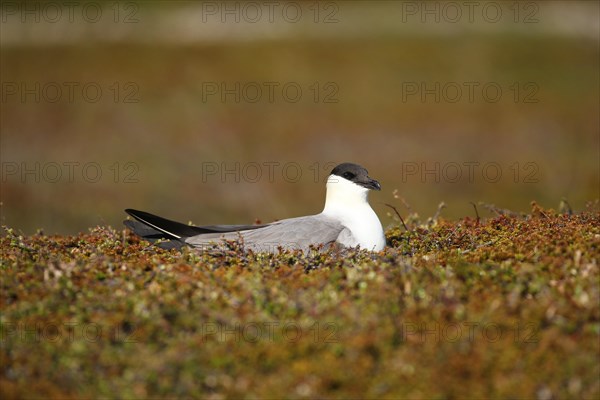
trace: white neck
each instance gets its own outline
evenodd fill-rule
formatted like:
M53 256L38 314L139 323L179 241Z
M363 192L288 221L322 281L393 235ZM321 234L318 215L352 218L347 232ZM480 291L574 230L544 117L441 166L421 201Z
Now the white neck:
M341 244L351 247L360 246L360 248L377 251L382 250L385 245L385 240L382 227L380 221L368 202L368 189L336 175L330 175L327 181L327 189L325 205L322 213L339 221L351 232L353 239Z
M366 206L370 208L368 201L368 194L369 190L341 177L334 175L330 175L327 181L326 201L323 213L328 214L337 214L341 211L349 209L353 209L357 207Z

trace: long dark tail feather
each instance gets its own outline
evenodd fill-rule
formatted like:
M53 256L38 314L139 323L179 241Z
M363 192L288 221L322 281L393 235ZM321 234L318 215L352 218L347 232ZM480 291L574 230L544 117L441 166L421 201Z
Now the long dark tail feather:
M160 217L146 212L131 209L127 209L124 211L137 220L158 231L162 232L172 238L178 239L182 239L204 233L208 233L209 231L193 226L188 225Z
M123 220L124 225L134 232L135 234L152 243L164 249L170 249L175 248L179 249L184 246L185 243L153 228L141 222L134 220Z
M179 248L183 246L186 238L206 233L222 233L249 230L263 227L266 225L223 225L201 226L193 226L166 219L146 212L132 209L127 209L124 211L136 220L125 220L124 224L136 234L141 237L164 248ZM169 240L164 242L156 243L159 240Z

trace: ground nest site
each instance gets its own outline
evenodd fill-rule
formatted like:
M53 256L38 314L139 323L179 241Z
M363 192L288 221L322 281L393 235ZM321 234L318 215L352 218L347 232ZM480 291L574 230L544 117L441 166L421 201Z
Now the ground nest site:
M600 216L597 205L577 214L544 209L534 203L529 214L500 213L485 218L471 217L450 221L438 217L422 223L410 218L386 230L388 246L380 253L359 251L263 254L245 252L234 245L218 253L198 253L191 249L162 250L120 228L97 227L76 236L24 235L7 227L1 239L0 393L3 399L32 397L77 398L87 397L134 398L188 396L213 399L236 398L539 398L597 398L600 394L600 297L598 261L600 257Z

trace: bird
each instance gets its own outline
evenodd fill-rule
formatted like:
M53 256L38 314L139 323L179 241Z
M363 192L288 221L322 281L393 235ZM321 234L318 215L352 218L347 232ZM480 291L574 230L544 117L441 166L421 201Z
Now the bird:
M382 225L377 215L368 203L368 194L370 190L381 191L380 183L369 176L365 168L357 164L345 162L336 166L327 177L325 205L321 213L313 215L291 218L260 225L216 225L198 226L188 225L170 220L142 211L130 209L124 211L134 219L126 219L123 223L137 235L165 249L179 248L186 246L201 250L211 250L230 241L237 241L246 251L276 253L282 250L299 250L306 252L312 249L326 250L333 248L357 248L375 252L383 250L386 243Z

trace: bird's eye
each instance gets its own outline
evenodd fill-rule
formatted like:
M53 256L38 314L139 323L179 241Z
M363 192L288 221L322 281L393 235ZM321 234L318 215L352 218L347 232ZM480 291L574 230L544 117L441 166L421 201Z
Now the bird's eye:
M354 179L356 175L354 173L350 172L345 172L343 175L343 177L349 180Z

